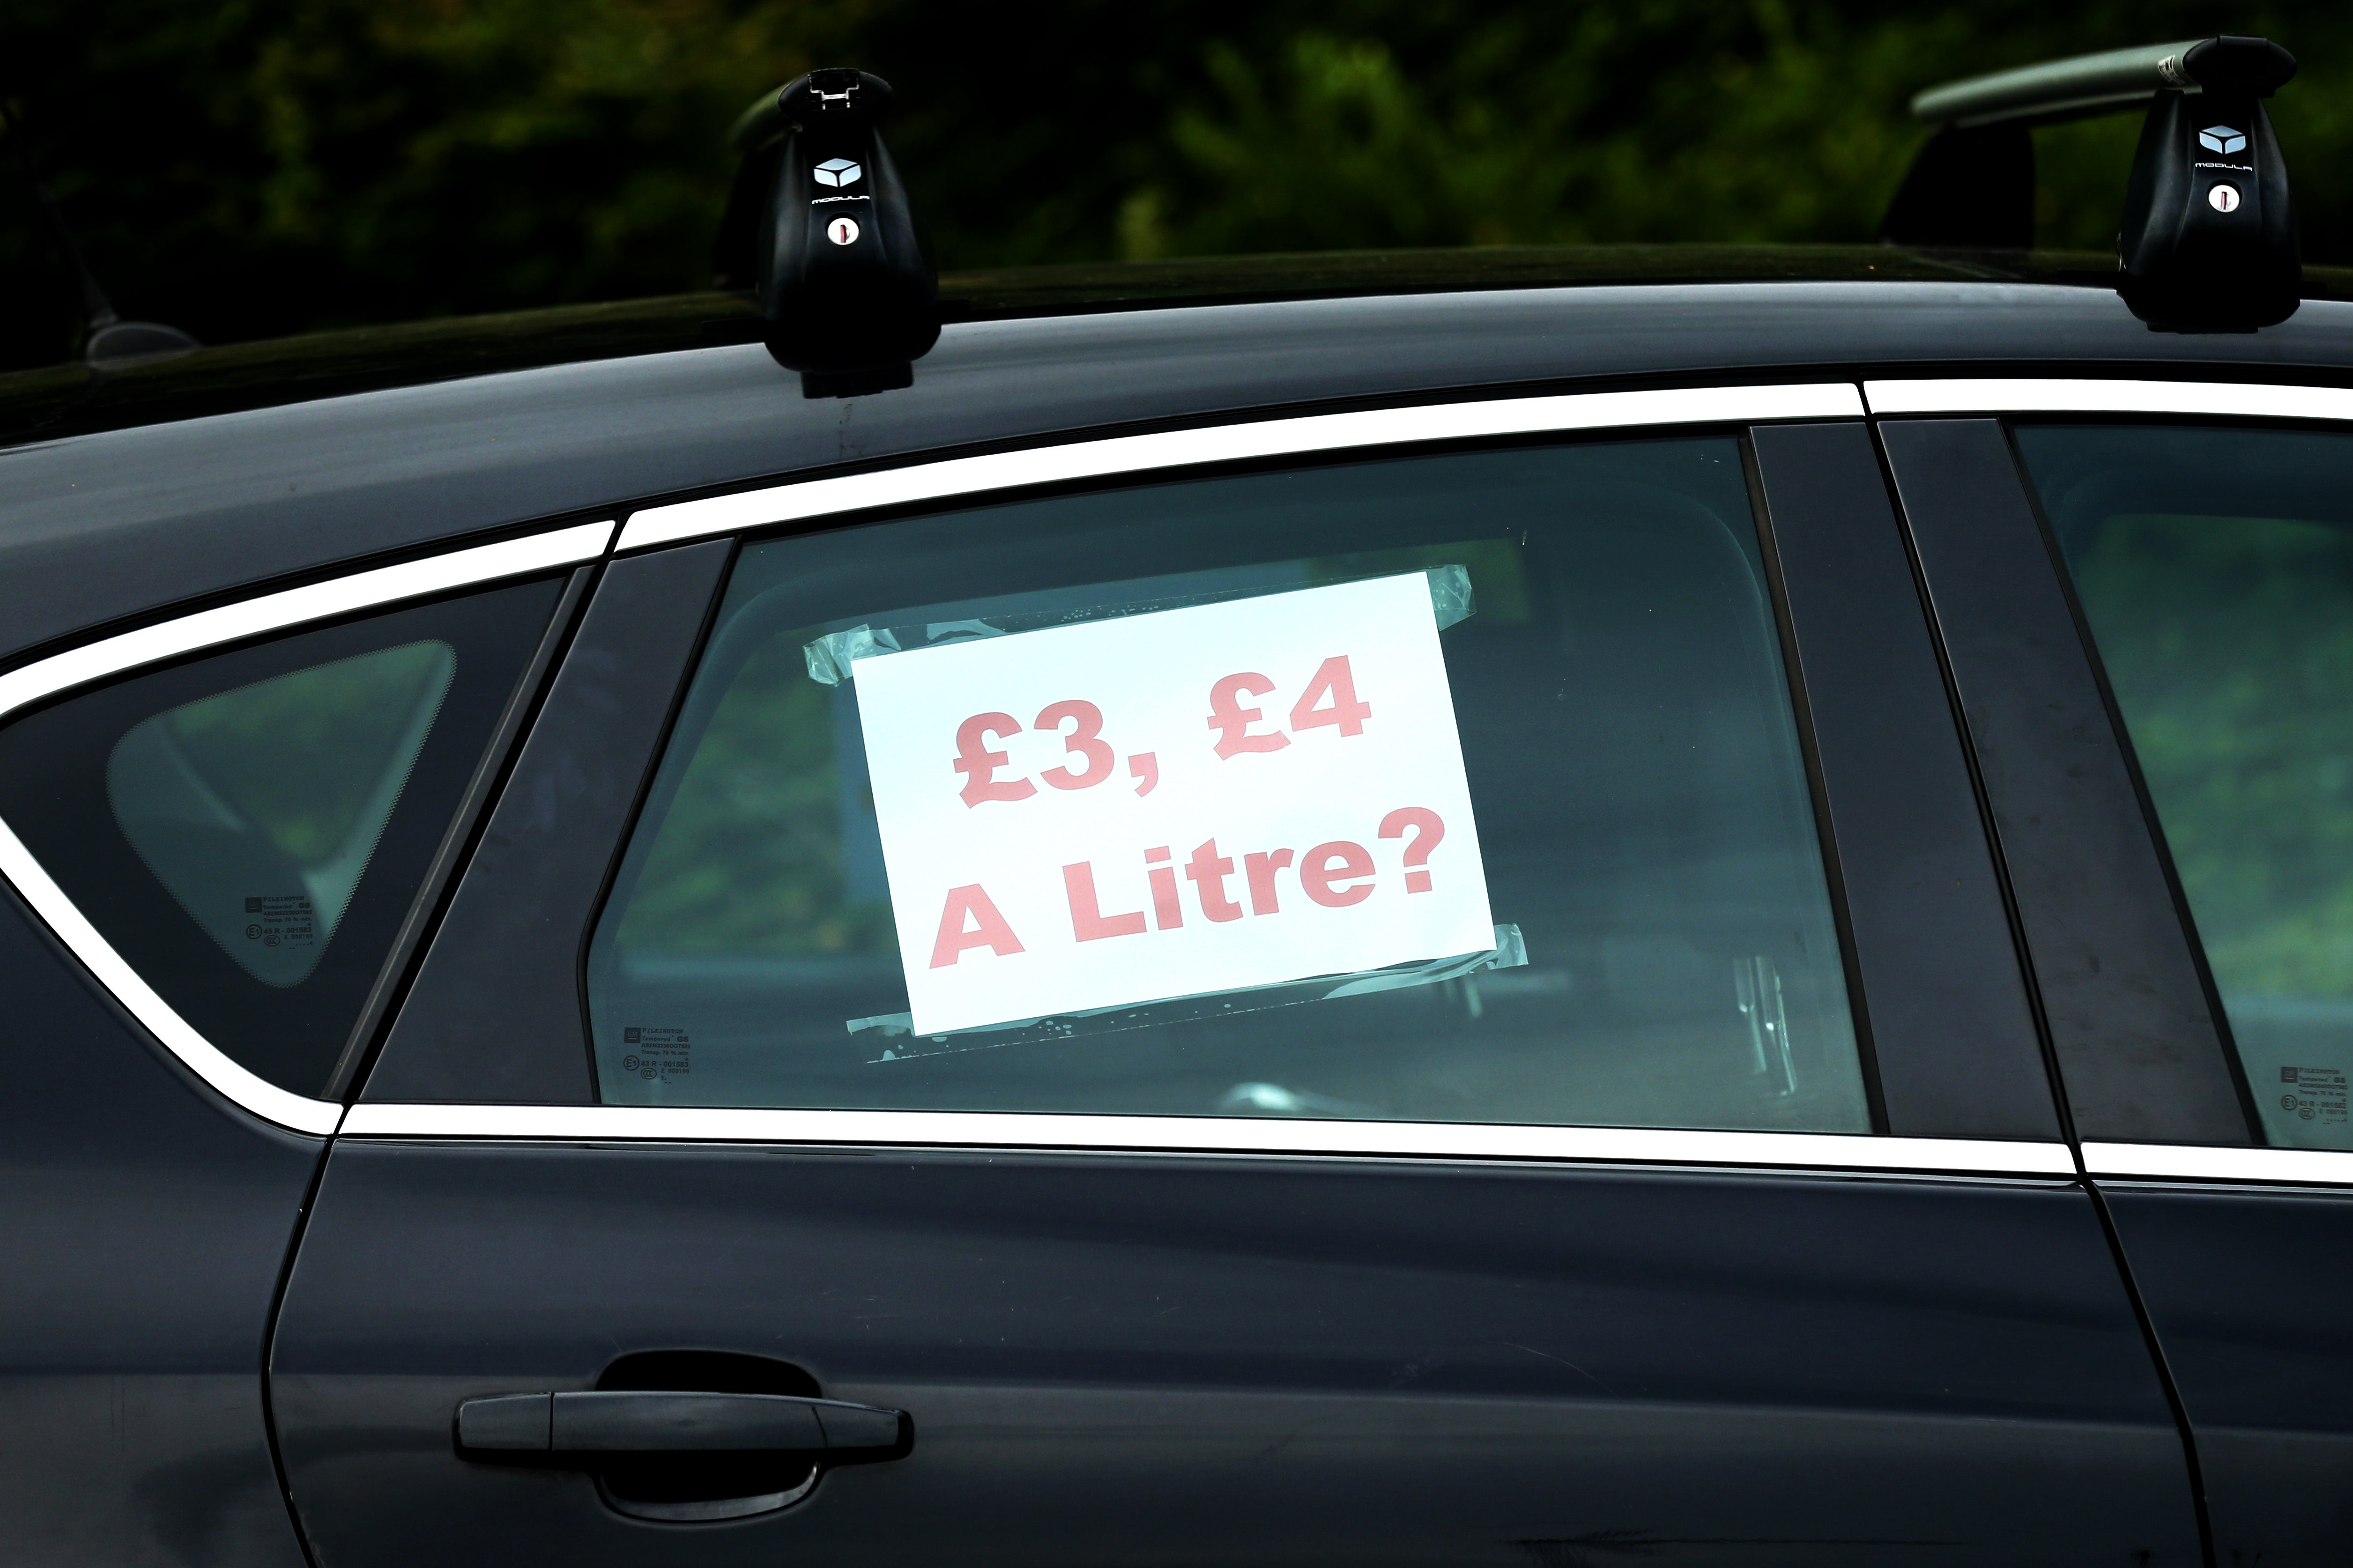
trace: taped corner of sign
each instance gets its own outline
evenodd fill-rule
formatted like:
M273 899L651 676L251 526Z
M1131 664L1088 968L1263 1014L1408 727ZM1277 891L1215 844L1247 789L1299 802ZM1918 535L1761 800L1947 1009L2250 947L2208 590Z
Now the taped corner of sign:
M854 678L855 661L906 649L900 632L914 636L914 628L875 627L863 625L815 639L804 646L808 676L819 684L833 687ZM1476 615L1476 598L1468 571L1461 564L1448 564L1424 569L1436 627L1442 631ZM1039 626L1007 626L977 618L925 623L920 633L921 646L931 647L1007 637L1015 633L1070 623L1057 615L1041 620ZM1116 618L1216 601L1182 598L1130 608Z
M1347 979L1323 994L1323 999L1329 1000L1441 983L1485 971L1525 966L1528 961L1524 938L1516 924L1500 924L1493 928L1495 947L1482 952L1434 960L1413 965L1372 971Z
M811 679L831 687L854 678L854 662L884 654L905 651L897 628L861 626L816 639L805 646L805 658ZM1007 636L1006 629L977 618L954 621L928 623L923 627L922 645L931 647Z
M1459 563L1428 568L1425 572L1437 627L1443 630L1469 618L1476 613L1475 595L1467 569Z
M997 637L1008 635L1006 629L985 620L976 619L963 619L955 621L926 623L925 627L925 642L931 646Z
M894 634L888 628L878 630L863 625L820 637L805 645L805 660L809 678L822 686L835 687L852 675L851 667L857 659L901 650Z
M1127 1030L1436 984L1488 971L1525 967L1528 961L1524 936L1516 923L1493 926L1494 946L1488 950L1372 971L1158 999L1153 1002L1082 1010L1066 1016L1026 1018L927 1037L914 1037L910 1012L846 1020L847 1032L892 1042L869 1065L907 1061L935 1056Z

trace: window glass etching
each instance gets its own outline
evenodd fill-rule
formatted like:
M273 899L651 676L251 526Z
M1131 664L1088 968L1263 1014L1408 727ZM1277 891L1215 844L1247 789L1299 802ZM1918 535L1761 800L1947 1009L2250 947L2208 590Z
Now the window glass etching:
M2257 1112L2274 1145L2353 1150L2346 1081L2353 1068L2353 436L2276 430L2048 426L2017 432L2071 574L2181 883Z
M588 988L600 1091L607 1102L1870 1130L1814 821L1736 445L1704 438L1398 459L998 506L747 545L591 947ZM953 1014L924 1001L942 972L1013 975L1033 952L1063 969Z
M323 1093L473 771L554 609L560 585L542 580L400 608L198 657L66 696L0 728L0 816L120 956L209 1043L277 1086L309 1096Z
M438 639L388 648L290 673L176 708L135 725L114 748L107 765L107 792L120 829L183 909L250 974L272 986L294 986L309 976L332 939L419 753L456 669L455 651Z

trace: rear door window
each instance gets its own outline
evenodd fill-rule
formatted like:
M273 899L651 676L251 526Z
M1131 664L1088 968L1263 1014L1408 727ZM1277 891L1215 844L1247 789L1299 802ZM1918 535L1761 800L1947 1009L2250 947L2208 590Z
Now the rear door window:
M1737 443L1698 438L1396 459L1008 504L747 544L591 945L587 983L600 1095L607 1103L1264 1116L1869 1131L1865 1084L1771 598Z
M107 942L182 1016L222 1052L278 1086L307 1096L324 1093L443 834L555 603L558 584L540 582L406 608L196 658L62 699L0 729L0 815Z
M2016 436L2063 556L2152 802L2261 1123L2274 1146L2353 1150L2347 1076L2353 1071L2353 437L2325 432L2064 426L2021 428Z

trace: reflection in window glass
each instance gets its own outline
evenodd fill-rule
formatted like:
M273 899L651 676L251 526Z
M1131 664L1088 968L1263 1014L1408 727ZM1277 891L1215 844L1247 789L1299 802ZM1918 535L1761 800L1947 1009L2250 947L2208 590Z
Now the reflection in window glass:
M1687 440L1395 460L1003 505L747 546L591 947L588 987L601 1092L607 1102L1870 1130L1828 892L1738 450L1730 440Z
M176 707L137 724L114 747L105 769L109 801L123 835L185 912L248 973L272 986L292 987L309 977L332 940L417 761L456 670L455 654L448 643L428 639L302 669Z
M395 608L143 668L14 716L0 731L0 816L120 958L197 1035L269 1082L307 1096L335 1089L368 1043L359 1026L450 821L562 590L543 578Z
M2281 1146L2353 1149L2346 1077L2353 1068L2353 437L2305 432L2061 427L2020 430L2019 442L2043 497L2161 824L2269 1141Z

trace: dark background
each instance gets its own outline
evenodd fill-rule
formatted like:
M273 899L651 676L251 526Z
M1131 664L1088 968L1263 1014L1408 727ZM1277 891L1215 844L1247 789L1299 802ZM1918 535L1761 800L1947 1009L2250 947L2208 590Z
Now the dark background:
M888 76L900 93L889 136L949 270L1069 260L1346 247L1651 241L1866 241L1923 133L1904 106L1924 85L2068 53L2236 31L2271 35L2297 53L2304 71L2272 105L2295 186L2307 260L2353 262L2353 5L1825 0L1071 0L1028 5L867 0L11 0L0 11L0 91L11 121L0 169L0 366L51 363L73 351L77 330L54 257L32 221L27 172L50 186L118 308L222 342L351 324L667 293L709 286L711 239L732 170L724 132L753 98L815 64L857 64ZM2137 114L2042 131L2038 242L2055 248L2111 248Z

